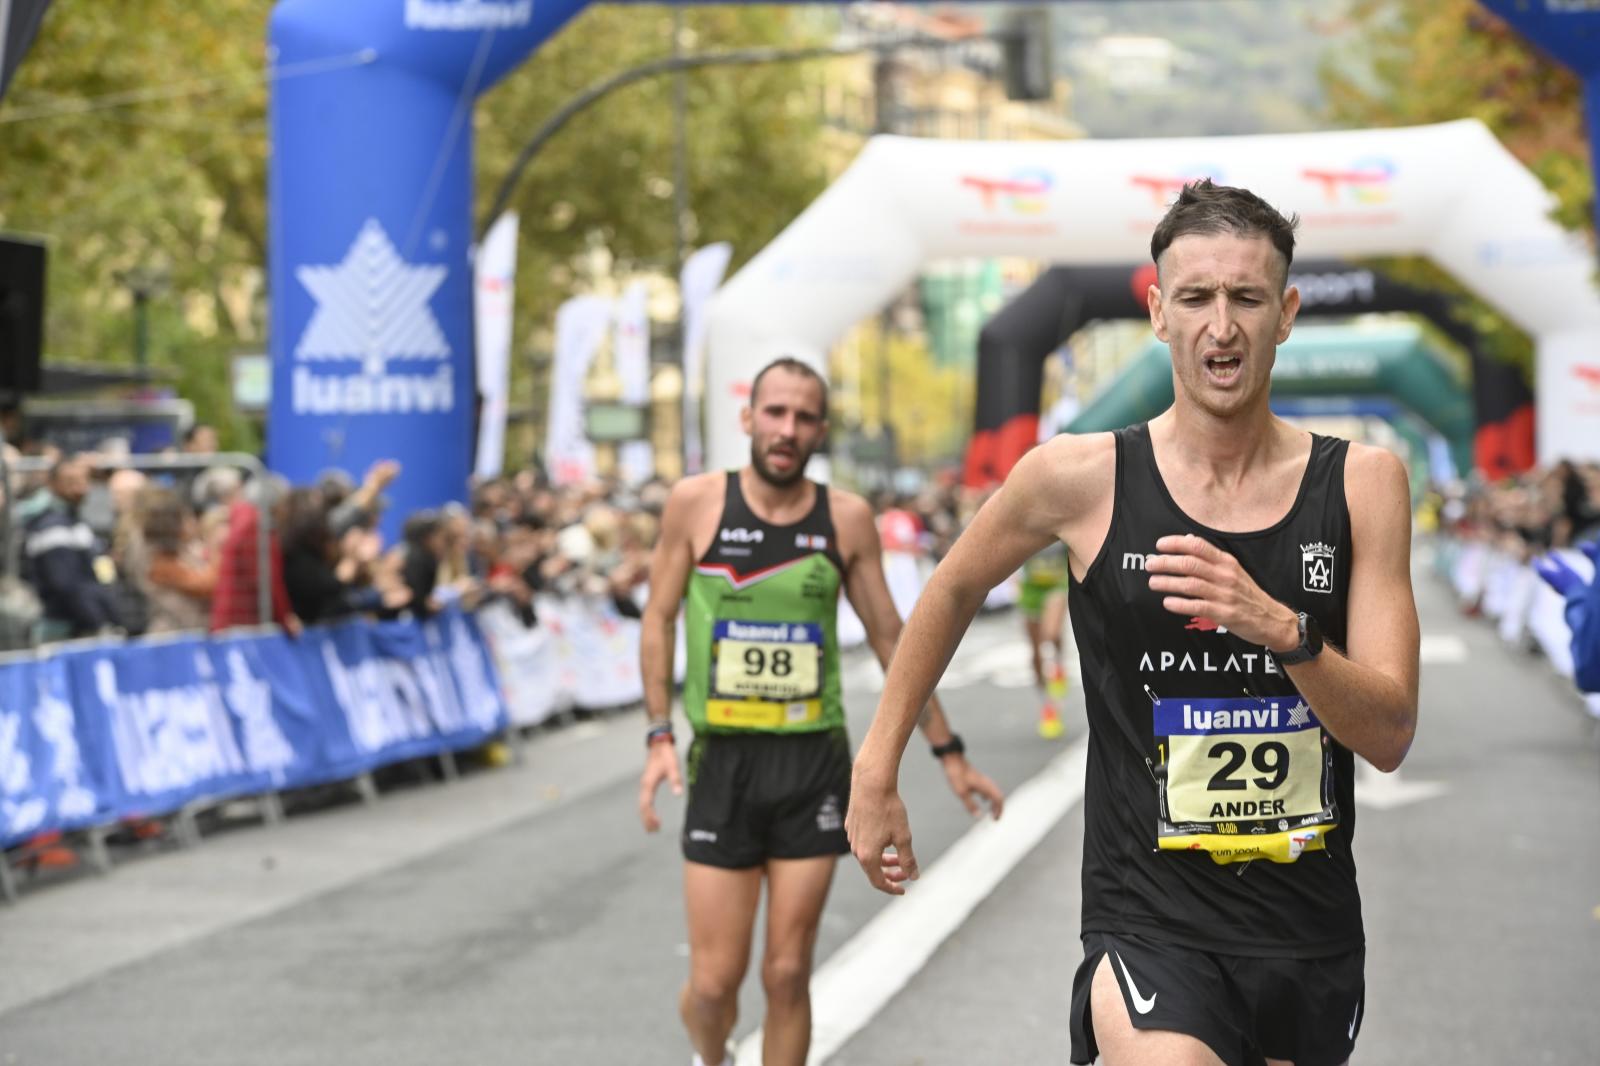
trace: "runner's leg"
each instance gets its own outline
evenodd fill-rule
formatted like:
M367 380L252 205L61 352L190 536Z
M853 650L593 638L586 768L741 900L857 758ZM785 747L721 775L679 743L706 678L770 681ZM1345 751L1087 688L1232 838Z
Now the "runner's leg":
M1023 614L1025 630L1030 644L1031 660L1037 687L1042 694L1045 690L1047 680L1045 672L1041 648L1042 638L1042 626L1040 617L1029 614Z
M1106 1066L1224 1066L1221 1059L1201 1040L1185 1034L1163 1030L1139 1030L1132 1025L1121 989L1112 971L1108 953L1101 958L1091 986L1091 1006L1094 1034L1100 1053L1099 1062Z
M748 965L762 876L762 868L728 869L686 861L684 880L690 951L690 974L680 996L680 1012L694 1049L708 1066L716 1066L724 1061L726 1045L737 1018L738 990Z
M773 859L768 861L768 925L761 973L767 1004L764 1026L763 1066L805 1066L811 1034L811 1008L809 988L818 928L837 860L832 855L800 859Z
M1059 587L1051 592L1046 599L1041 615L1040 624L1040 643L1049 645L1053 650L1057 663L1064 664L1064 652L1067 627L1067 593L1065 587Z
M1067 595L1065 587L1058 587L1047 596L1041 613L1040 626L1040 643L1045 665L1047 699L1060 711L1068 686L1065 664L1065 642L1067 623Z

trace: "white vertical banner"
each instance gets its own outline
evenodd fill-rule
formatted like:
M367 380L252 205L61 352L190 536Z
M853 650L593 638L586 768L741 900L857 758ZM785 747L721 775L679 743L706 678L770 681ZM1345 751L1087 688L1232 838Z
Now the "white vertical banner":
M685 474L700 473L704 465L704 448L700 427L703 392L703 364L707 321L705 313L707 305L723 280L732 252L731 243L719 242L698 250L685 261L680 278L683 349L683 435L685 450Z
M1600 459L1600 338L1592 328L1542 334L1538 339L1536 400L1537 420L1537 457L1540 464L1551 465L1563 458L1582 461Z
M618 300L615 323L614 363L621 385L621 402L632 406L647 406L650 400L649 331L647 288L643 281L633 281ZM623 482L632 485L642 484L654 474L653 445L647 440L624 442L619 451L619 466Z
M507 211L496 220L476 253L474 295L476 358L476 378L481 405L474 473L481 478L495 478L502 470L508 404L516 248L519 218L515 211Z
M555 484L573 484L591 478L595 471L594 450L585 433L583 413L583 385L594 356L604 341L612 321L614 301L603 297L587 295L570 298L557 310L545 458L548 474Z

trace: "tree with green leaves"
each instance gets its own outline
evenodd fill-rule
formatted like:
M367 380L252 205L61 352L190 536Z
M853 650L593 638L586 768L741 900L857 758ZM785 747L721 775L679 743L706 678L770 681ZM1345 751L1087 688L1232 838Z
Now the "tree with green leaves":
M1331 117L1341 126L1409 126L1472 117L1483 121L1518 159L1541 179L1556 197L1555 221L1572 230L1590 229L1594 195L1579 81L1567 69L1545 56L1474 0L1352 0L1347 20L1359 31L1356 46L1345 54L1352 58L1324 68ZM1488 352L1528 369L1532 364L1532 344L1527 335L1430 262L1414 259L1384 262L1384 268L1403 280L1462 296L1462 312L1485 339Z
M225 360L266 346L267 151L266 8L257 0L193 0L176 6L151 0L52 8L0 111L0 229L45 238L49 247L47 358L129 363L134 359L133 287L155 287L150 304L150 363L175 369L180 394L195 402L199 418L219 424L229 446L254 447L253 430L231 414ZM514 389L525 388L526 353L562 301L586 285L582 263L593 248L604 247L621 271L670 269L673 245L671 82L665 78L625 89L583 114L556 137L526 173L512 205L521 212ZM732 240L738 265L774 236L823 188L815 67L775 65L698 72L689 76L689 240ZM480 212L528 135L567 98L608 74L672 51L670 8L592 7L481 100L475 118ZM713 8L687 12L689 50L797 43L805 24L786 9Z

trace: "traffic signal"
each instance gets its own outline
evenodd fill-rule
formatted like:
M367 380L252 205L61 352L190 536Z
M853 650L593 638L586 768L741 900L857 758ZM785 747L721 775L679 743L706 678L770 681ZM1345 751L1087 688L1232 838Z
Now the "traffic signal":
M45 288L45 247L41 244L0 237L0 393L18 394L37 391L40 386L40 369Z
M1003 78L1007 97L1012 100L1035 101L1052 99L1054 86L1050 13L1047 8L1035 7L1012 11L1008 17L1003 42Z

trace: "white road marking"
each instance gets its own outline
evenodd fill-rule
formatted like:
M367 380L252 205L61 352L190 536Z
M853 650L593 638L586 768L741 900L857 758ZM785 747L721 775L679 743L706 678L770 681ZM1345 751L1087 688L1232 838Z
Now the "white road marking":
M1389 774L1382 773L1364 761L1358 761L1354 786L1358 807L1387 810L1405 806L1445 794L1449 786L1443 782L1417 781L1403 781L1398 770Z
M938 691L952 691L982 683L1005 689L1023 689L1035 686L1029 647L1025 637L1011 618L981 620L971 629L961 643L938 685ZM842 678L846 693L868 695L882 692L884 682L883 672L871 654L849 657L843 667ZM1065 646L1065 659L1070 675L1079 676L1076 643L1069 639Z
M1465 641L1461 636L1454 634L1422 634L1420 646L1420 661L1422 665L1443 665L1465 663L1468 659L1468 649Z
M813 1038L806 1066L819 1066L837 1052L895 996L1016 864L1021 861L1083 796L1087 737L1072 744L1009 797L1001 820L978 822L925 871L903 897L894 898L818 969L812 980ZM761 1030L757 1030L738 1044L737 1066L761 1066ZM854 868L845 870L846 876L862 876Z

